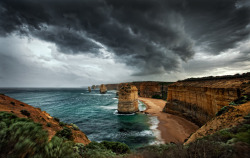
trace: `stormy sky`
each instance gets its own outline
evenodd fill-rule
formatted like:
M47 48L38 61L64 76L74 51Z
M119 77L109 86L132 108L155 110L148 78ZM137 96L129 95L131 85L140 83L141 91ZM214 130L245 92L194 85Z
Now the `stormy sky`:
M223 75L248 72L250 68L250 0L245 0L0 0L0 87L76 87L104 83L116 83L128 81L174 81L191 77L197 77L215 75Z

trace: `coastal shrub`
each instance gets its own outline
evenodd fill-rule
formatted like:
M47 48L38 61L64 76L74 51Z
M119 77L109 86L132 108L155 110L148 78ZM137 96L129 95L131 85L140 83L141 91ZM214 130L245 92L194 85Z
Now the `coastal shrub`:
M20 111L21 113L22 114L28 117L30 116L30 113L26 110L22 110Z
M55 121L60 122L60 119L55 117L54 118Z
M78 126L72 123L70 124L72 127L72 129L76 130L80 130Z
M22 106L24 106L24 104L19 104Z
M116 157L116 153L112 152L113 151L108 149L102 144L94 141L85 146L83 154L84 156L82 157L87 158L109 158Z
M56 135L57 136L61 138L68 139L69 140L73 140L73 135L71 129L67 128L69 127L64 127L62 130L57 132Z
M68 141L64 141L63 139L56 136L54 136L49 143L46 144L45 149L44 157L51 158L61 158L65 157L68 158L75 158L79 156L75 151L74 153L74 142Z
M0 112L0 157L3 158L29 157L40 158L57 158L61 157L74 158L79 157L78 153L74 151L75 142L69 141L65 141L65 139L54 136L49 143L48 140L48 135L47 131L43 130L42 125L34 122L25 118L19 118L11 113L4 112Z
M38 124L24 118L21 119L16 117L14 114L4 112L0 112L0 119L1 123L0 134L0 157L32 157L38 153L42 149L44 145L47 141L47 132L43 130L41 125Z
M112 151L113 152L117 154L125 154L130 153L130 147L129 149L128 145L125 144L120 142L114 142L104 141L99 144L101 144L107 149Z
M46 125L47 127L51 127L51 123L47 123Z
M14 107L15 103L16 102L10 102L10 105L11 103Z
M156 94L157 95L153 95L152 98L157 99L162 99L162 97L160 95Z
M219 116L229 111L229 109L233 109L233 107L231 106L225 106L221 108L216 114L216 116Z
M65 126L67 124L63 122L59 122L60 127L61 126Z

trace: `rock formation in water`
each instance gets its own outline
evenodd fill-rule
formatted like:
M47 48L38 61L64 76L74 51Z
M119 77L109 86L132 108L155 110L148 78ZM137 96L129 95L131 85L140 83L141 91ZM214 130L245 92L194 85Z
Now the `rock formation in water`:
M88 91L91 92L91 88L89 87L88 86Z
M92 85L91 87L93 90L96 89L96 85Z
M101 94L105 94L107 91L107 89L105 85L103 84L101 84L100 88L100 92Z
M48 133L49 139L51 139L56 133L58 131L62 130L64 127L60 125L58 119L56 119L52 117L47 113L39 108L36 108L24 103L9 97L2 94L0 94L0 111L3 111L15 114L17 117L30 119L37 123L40 123L44 129L49 132ZM70 128L72 131L73 137L73 141L77 143L89 144L91 142L90 141L87 137L82 131L74 129L73 126L72 126L68 124L63 126ZM24 113L21 112L25 110L26 114L25 116ZM50 126L47 125L49 124Z
M119 94L118 111L119 113L128 114L133 113L139 111L138 104L138 91L136 87L134 85L127 83L120 85Z
M234 77L224 77L214 78L214 77L199 79L191 79L177 82L169 86L168 87L168 96L166 105L163 111L175 114L181 115L200 125L204 124L212 118L213 118L218 111L223 107L229 105L229 103L247 93L249 93L250 78L250 74L248 72L248 76L244 74L244 77L239 76Z

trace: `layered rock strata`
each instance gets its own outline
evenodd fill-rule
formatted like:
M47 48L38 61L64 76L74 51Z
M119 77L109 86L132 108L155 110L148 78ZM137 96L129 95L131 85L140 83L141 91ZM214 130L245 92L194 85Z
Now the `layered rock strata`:
M250 82L249 77L244 78L224 79L209 80L189 81L180 81L168 86L168 96L166 105L163 111L172 113L176 114L178 113L188 118L193 121L199 125L203 125L212 118L213 118L218 111L224 106L228 106L230 102L237 99L249 90L249 86Z
M100 86L100 92L101 94L105 94L107 91L107 87L103 84L101 85Z
M137 86L132 85L128 83L127 83L119 85L121 88L119 90L119 96L118 109L118 113L128 114L133 113L139 111L138 104L138 91L136 87Z
M168 85L172 83L173 82L165 82L147 81L143 81L141 82L133 82L129 83L133 85L138 89L138 94L140 97L144 97L149 98L156 97L164 99L168 98L167 97L167 93ZM106 84L107 90L119 90L121 85L119 84Z

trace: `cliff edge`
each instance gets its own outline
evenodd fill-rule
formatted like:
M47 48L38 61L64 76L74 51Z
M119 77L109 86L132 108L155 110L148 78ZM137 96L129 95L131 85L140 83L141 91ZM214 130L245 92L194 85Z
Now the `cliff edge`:
M88 144L91 142L90 141L84 133L78 129L72 126L75 126L73 125L64 124L57 119L52 117L47 113L39 108L36 108L24 103L9 97L2 94L0 94L0 111L3 111L15 114L18 117L23 118L27 118L33 120L34 122L42 124L44 130L48 131L49 140L50 139L59 131L66 127L70 128L72 130L73 140L74 142L79 143Z
M233 101L240 98L242 96L250 93L250 73L247 73L243 75L239 75L232 77L221 77L217 78L213 77L212 78L194 79L179 81L175 83L168 86L168 93L167 102L165 107L163 111L166 112L181 115L201 126L213 118L215 115L222 107L227 106Z

